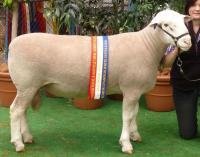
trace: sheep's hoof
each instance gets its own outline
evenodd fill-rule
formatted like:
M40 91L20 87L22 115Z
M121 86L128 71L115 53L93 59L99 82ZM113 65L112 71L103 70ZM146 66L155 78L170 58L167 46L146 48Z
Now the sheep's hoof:
M130 137L131 140L138 142L142 142L142 139L140 135L138 134L131 134Z
M127 149L127 150L123 148L122 147L122 152L128 154L132 154L133 153L133 149Z
M22 145L20 146L16 146L16 152L20 152L18 153L23 152L25 151L25 147Z
M23 139L24 143L29 144L30 144L34 143L33 136L30 134L23 134Z
M30 140L25 140L24 143L29 144L33 144L34 142L34 140L32 139L28 139Z
M132 145L128 142L124 142L120 140L119 143L121 144L122 148L122 152L128 154L132 154L133 153L133 149Z
M23 143L12 140L11 141L11 142L15 147L16 152L21 152L25 151L25 147Z

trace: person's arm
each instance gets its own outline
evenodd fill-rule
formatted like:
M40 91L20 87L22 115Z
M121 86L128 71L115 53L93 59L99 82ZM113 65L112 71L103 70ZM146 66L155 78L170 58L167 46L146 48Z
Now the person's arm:
M178 48L176 47L173 51L165 55L163 61L163 67L171 67L176 58L178 54Z
M159 71L160 69L161 71L165 68L171 68L172 65L177 56L178 52L178 48L174 46L170 45L172 46L169 46L167 50L160 63Z

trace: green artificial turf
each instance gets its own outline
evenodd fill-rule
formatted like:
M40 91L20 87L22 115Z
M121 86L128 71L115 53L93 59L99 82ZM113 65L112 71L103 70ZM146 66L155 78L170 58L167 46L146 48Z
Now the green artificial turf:
M28 119L30 128L34 137L35 143L30 145L26 145L26 151L22 153L16 153L13 145L10 144L9 109L0 107L0 157L124 157L128 156L141 157L183 157L187 156L192 157L196 157L200 156L200 139L199 137L193 140L183 140L179 138L177 131L177 124L175 111L169 112L153 112L146 109L144 99L140 99L140 110L138 116L138 124L140 133L143 139L141 143L133 143L135 153L131 155L122 154L120 145L118 143L121 132L122 121L121 120L121 102L106 99L102 108L95 110L81 110L74 107L67 99L55 98L48 98L43 96L42 106L39 111L36 112L29 109L28 114Z

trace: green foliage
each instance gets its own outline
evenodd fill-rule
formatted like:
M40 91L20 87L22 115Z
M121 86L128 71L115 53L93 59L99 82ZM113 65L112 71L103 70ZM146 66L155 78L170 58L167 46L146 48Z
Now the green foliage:
M57 27L58 33L64 33L69 32L71 24L77 24L79 23L80 15L80 8L83 4L82 1L78 0L51 0L49 4L49 6L44 9L44 12L46 16L52 18L53 22L55 20L56 25Z
M103 0L89 0L88 2L84 0L48 0L49 6L45 8L44 12L47 17L52 19L56 24L58 34L66 34L70 32L70 28L72 24L76 26L81 28L80 34L87 35L94 34L92 35L113 34L117 34L122 32L135 31L141 30L143 28L149 23L154 15L159 11L165 8L169 7L179 12L183 13L184 7L184 1L182 0L147 0L129 0L128 10L125 5L123 0L113 0L111 5L106 7L103 5ZM2 4L6 7L12 8L13 0L4 0ZM30 2L32 0L23 0L26 2Z
M90 11L86 12L87 8L84 9L82 13L83 14L81 22L81 27L83 27L82 34L88 34L92 32L92 34L100 35L105 34L117 34L122 32L135 31L141 30L144 27L150 22L153 16L154 15L159 11L163 9L168 7L167 3L169 3L169 0L156 0L158 1L152 0L130 0L130 3L127 10L124 5L124 1L114 0L112 0L112 7L108 8L104 8L103 6L98 6L98 5L101 0L93 0L93 6L97 5L95 6L97 7L90 7Z
M171 0L131 0L131 2L129 10L127 13L128 15L126 19L126 21L122 30L125 31L129 30L133 31L137 31L140 30L148 24L156 13L164 9L169 8L177 11L181 13L183 13L184 5L184 1L182 0L175 0L177 1Z
M96 1L91 2L89 7L85 5L86 7L83 9L86 11L82 11L82 18L80 24L82 28L82 34L91 34L95 35L110 34L115 34L119 33L119 31L125 20L124 16L126 15L126 11L123 10L124 6L122 2L118 2L117 0L113 0L111 5L113 6L111 7L107 7L99 5L101 1L100 0L96 0Z
M169 4L171 9L175 10L181 13L185 13L184 12L185 1L183 0L177 0L173 1L175 0L170 0Z
M4 8L5 7L12 8L13 0L4 0L3 3Z
M126 20L126 23L125 28L127 27L128 29L132 31L136 31L140 30L148 24L151 20L154 15L161 10L167 8L167 0L157 1L151 0L131 0L131 2L130 7L128 12L128 16ZM125 30L126 32L126 29Z

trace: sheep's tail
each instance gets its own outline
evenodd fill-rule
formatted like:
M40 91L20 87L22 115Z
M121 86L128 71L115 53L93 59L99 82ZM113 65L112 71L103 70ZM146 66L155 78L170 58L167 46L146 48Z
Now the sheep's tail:
M33 110L38 110L40 106L41 102L41 97L39 93L39 90L35 95L32 101L31 105Z

